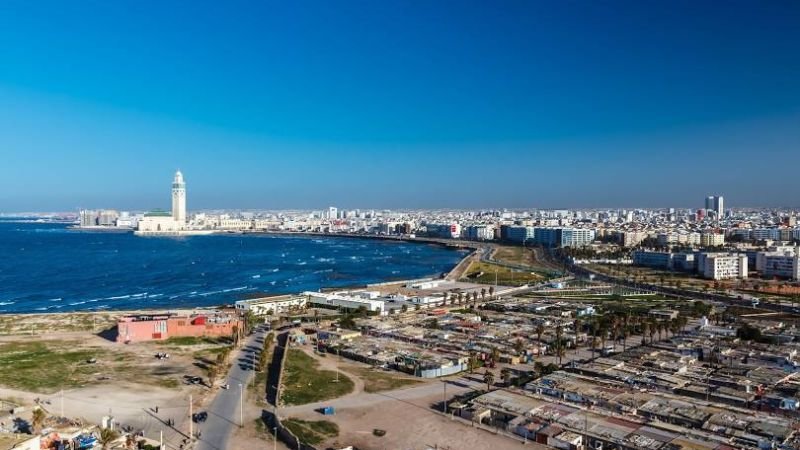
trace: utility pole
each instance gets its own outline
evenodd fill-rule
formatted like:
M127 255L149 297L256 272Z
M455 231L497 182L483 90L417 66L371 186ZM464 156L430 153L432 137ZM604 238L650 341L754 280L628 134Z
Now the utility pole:
M190 395L189 398L189 415L190 419L189 428L189 438L192 439L193 437L193 412L192 395Z
M446 395L446 390L447 382L445 381L443 381L443 400L442 411L445 415L446 413L446 404L447 400Z
M64 404L63 387L60 392L60 415L61 417L65 417L64 412Z
M244 428L243 409L243 387L242 383L239 383L240 397L240 428Z

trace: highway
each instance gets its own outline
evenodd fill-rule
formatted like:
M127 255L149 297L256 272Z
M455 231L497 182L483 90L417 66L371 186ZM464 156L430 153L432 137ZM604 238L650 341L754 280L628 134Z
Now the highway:
M229 389L216 388L216 393L208 408L204 411L208 413L208 417L205 423L195 424L195 433L200 432L200 436L194 448L198 450L227 450L229 440L235 428L240 426L240 410L243 399L242 395L246 395L247 386L252 380L254 372L254 364L263 345L264 331L255 331L246 341L240 350L235 353L232 366L227 377L221 384L228 383Z

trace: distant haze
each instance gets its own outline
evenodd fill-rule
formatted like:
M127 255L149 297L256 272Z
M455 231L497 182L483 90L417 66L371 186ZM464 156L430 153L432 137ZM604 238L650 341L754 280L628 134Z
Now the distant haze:
M343 2L193 2L191 8L176 2L6 2L0 10L0 58L0 211L70 210L82 207L130 209L169 208L171 175L180 168L186 176L189 208L322 208L327 206L391 208L584 207L701 207L705 195L724 194L727 206L800 206L800 26L800 2L621 1L605 2Z

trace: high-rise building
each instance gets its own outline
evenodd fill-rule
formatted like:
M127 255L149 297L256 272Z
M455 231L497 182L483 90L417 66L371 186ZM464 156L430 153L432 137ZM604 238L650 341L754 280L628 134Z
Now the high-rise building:
M724 214L724 200L723 196L708 196L705 201L705 210L710 212L713 211L717 220L722 219Z
M714 196L707 196L705 200L705 210L708 211L714 211L714 205L715 203Z
M187 219L186 212L186 188L182 173L178 170L175 174L172 186L172 216L175 221L181 224L185 224Z
M713 198L715 199L714 203L714 209L716 213L716 215L718 219L722 219L724 216L724 200L723 196L717 196Z
M328 214L328 219L332 219L331 220L339 218L338 217L338 211L336 207L329 207Z

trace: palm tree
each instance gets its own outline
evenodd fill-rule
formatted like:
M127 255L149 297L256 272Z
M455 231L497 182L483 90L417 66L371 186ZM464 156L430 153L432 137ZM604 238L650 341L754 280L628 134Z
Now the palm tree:
M491 386L494 384L495 380L494 376L492 372L488 370L487 369L484 375L483 380L487 385L487 391L491 391Z
M562 338L563 328L560 322L559 322L556 328L556 351L558 358L558 364L560 368L562 361Z
M499 349L496 347L492 347L491 350L490 354L492 361L495 365L499 363L500 353Z
M544 325L541 323L539 323L536 327L537 340L540 342L541 342L543 333L544 333Z
M651 319L649 323L649 330L650 342L652 346L656 332L656 330L657 326L655 320Z
M32 420L32 424L34 432L38 433L41 429L47 416L45 410L38 406L33 412Z
M646 337L648 334L650 326L649 322L644 321L642 325L642 344L646 346Z
M119 438L119 433L111 428L102 428L99 434L98 441L101 445L103 450L107 450L113 442Z
M474 369L478 366L477 359L477 355L476 351L472 350L469 351L468 366L468 370L470 374L474 373Z

